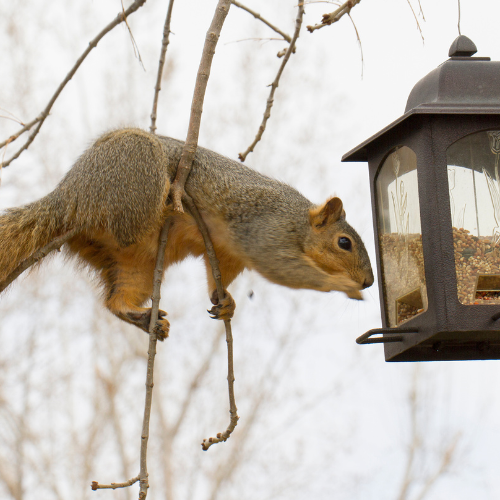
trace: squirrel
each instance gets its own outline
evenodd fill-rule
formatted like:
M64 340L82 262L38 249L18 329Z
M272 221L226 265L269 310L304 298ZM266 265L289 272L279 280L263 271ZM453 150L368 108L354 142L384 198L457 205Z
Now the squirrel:
M191 214L174 212L169 196L170 185L175 176L184 142L152 134L134 127L107 132L82 154L53 191L39 200L24 206L8 209L0 215L0 282L6 278L21 262L54 239L72 230L77 232L65 244L65 251L96 272L103 286L105 306L117 317L148 332L152 309L142 307L152 293L154 271L160 231L166 217L171 217L164 269L190 255L203 256L207 270L209 294L213 306L209 312L216 319L230 319L236 306L226 288L245 269L254 269L271 282L288 287L326 291L342 291L350 298L362 300L360 290L373 285L373 275L368 255L360 236L346 221L342 201L336 196L317 207L292 187L209 150L198 147L191 172L186 183L186 190L197 206L210 234L219 263L225 297L219 300L201 234ZM169 323L160 309L155 329L161 339L168 337Z

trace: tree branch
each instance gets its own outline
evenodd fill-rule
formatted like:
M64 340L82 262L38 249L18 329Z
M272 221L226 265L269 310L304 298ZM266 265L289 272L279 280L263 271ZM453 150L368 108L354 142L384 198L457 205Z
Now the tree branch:
M224 324L226 332L226 339L228 354L228 388L230 408L230 422L226 430L222 433L218 433L215 438L204 439L202 443L202 449L206 451L210 446L219 442L225 441L229 438L236 426L239 419L235 402L234 389L234 380L235 382L233 363L233 340L230 320L224 320ZM186 194L183 199L191 214L197 223L199 229L203 237L207 253L211 266L213 275L216 285L219 300L223 299L225 295L221 280L221 275L218 262L208 230L193 200Z
M151 121L150 132L154 134L156 130L157 107L159 95L161 88L161 82L165 60L165 56L169 42L170 26L173 6L174 0L170 0L169 3L163 31L163 37L161 51L159 61L157 77L154 96L153 105L151 116Z
M327 14L323 14L321 23L313 26L307 26L307 30L312 33L312 32L325 26L330 25L340 20L345 14L349 14L351 10L355 5L359 4L361 0L348 0L337 9L331 13Z
M156 352L157 336L155 328L158 317L159 305L165 255L168 233L171 222L171 218L167 218L163 226L160 234L157 258L154 274L152 305L149 329L149 343L147 369L146 388L145 405L143 423L143 428L141 436L140 463L140 487L139 500L144 500L147 495L147 490L149 487L147 467L147 447L149 436L149 427L151 411L153 386L154 364Z
M176 177L171 187L171 192L173 203L174 211L183 213L182 200L185 194L184 186L191 169L197 147L204 99L212 62L216 47L224 21L228 13L231 4L231 0L219 0L209 29L207 33L198 72L193 96L190 119L187 137L182 152L177 170Z
M271 111L274 101L274 95L277 88L284 69L291 55L295 50L295 44L300 32L304 11L304 4L299 2L299 8L296 20L296 26L295 31L275 79L271 85L271 89L270 94L267 100L266 111L265 109L263 120L258 130L258 132L254 140L244 153L240 153L238 156L243 163L250 152L253 152L256 145L261 139L266 127L267 122L271 115Z
M94 39L89 42L89 45L79 58L61 83L45 108L36 118L24 126L17 132L4 141L0 143L0 149L17 139L20 135L29 130L35 125L37 125L24 144L10 159L0 164L0 168L4 168L10 165L10 163L19 157L31 144L37 135L45 120L48 116L53 105L66 85L72 78L89 53L96 47L98 43L104 36L118 25L127 19L128 16L143 6L146 0L135 0L131 6L123 12L120 12L113 21L106 26Z
M112 483L108 485L99 484L97 481L93 481L91 485L92 490L113 488L112 489L127 487L132 485L139 481L140 485L139 500L145 500L147 496L147 491L149 487L147 467L147 448L149 437L149 429L152 401L152 394L154 383L154 364L156 352L157 336L155 329L158 316L161 287L163 272L165 253L169 228L171 223L170 216L165 221L160 233L156 264L154 272L153 283L153 290L151 314L149 329L149 342L146 381L146 389L143 425L141 436L140 459L140 472L138 476L123 483Z

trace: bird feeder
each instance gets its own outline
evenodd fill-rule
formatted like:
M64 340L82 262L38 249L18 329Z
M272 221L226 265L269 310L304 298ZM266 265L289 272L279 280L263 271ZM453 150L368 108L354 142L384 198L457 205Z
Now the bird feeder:
M477 50L473 42L465 36L459 36L448 51L450 58L418 82L410 93L404 115L345 155L341 161L368 162L369 170L382 320L382 328L370 330L356 340L359 344L384 343L386 361L500 359L500 62L492 62L488 57L473 57Z

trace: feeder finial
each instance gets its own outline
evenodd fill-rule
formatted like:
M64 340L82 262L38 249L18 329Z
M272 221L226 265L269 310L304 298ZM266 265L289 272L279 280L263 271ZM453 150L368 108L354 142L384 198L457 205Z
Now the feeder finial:
M477 52L477 48L473 41L464 35L459 35L453 42L449 50L449 57L469 57Z

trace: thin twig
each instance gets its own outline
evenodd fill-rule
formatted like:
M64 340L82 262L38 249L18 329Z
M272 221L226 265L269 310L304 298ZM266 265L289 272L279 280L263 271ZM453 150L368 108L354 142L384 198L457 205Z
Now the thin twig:
M237 414L237 408L235 403L234 388L234 380L235 382L233 363L233 342L231 326L231 320L224 320L224 324L226 332L226 339L228 355L228 377L227 375L230 410L230 422L226 430L222 433L218 433L215 438L204 439L202 443L202 449L205 451L209 449L211 445L227 440L235 429L239 418ZM193 200L187 194L182 198L196 222L204 240L205 246L212 270L213 275L216 285L219 302L224 298L225 294L222 286L221 275L218 262L208 230Z
M458 1L458 32L460 36L461 34L461 29L460 25L461 19L461 7L460 0L456 0Z
M251 37L247 38L236 40L226 42L225 45L227 45L249 41L259 41L267 43L269 41L278 41L280 42L284 41L280 38L268 38L254 37Z
M422 0L418 0L419 8L419 14L421 15L424 22L426 21L425 18L425 16L422 8L421 1ZM458 0L459 2L461 1L459 0Z
M183 212L182 203L182 199L185 194L184 186L191 169L197 147L204 99L212 62L216 47L224 21L226 18L231 4L231 0L219 0L213 17L212 22L206 35L205 42L196 80L195 88L192 101L190 119L187 137L185 142L177 169L176 177L171 187L171 192L174 210L181 213Z
M109 485L105 484L100 484L94 480L91 484L91 488L94 492L98 489L112 489L125 488L130 486L136 483L140 478L141 477L137 476L136 477L122 483L110 483Z
M125 20L129 16L144 4L147 0L135 0L131 6L123 12L120 12L113 21L106 26L94 39L89 42L89 45L76 62L65 78L59 86L47 105L40 115L26 125L16 133L12 135L6 140L0 144L1 149L7 144L17 139L20 135L29 130L37 123L36 127L29 136L25 143L10 159L2 163L1 167L5 168L13 161L19 157L32 143L50 112L53 105L66 85L72 78L89 53L95 48L100 40L109 32Z
M159 93L161 89L161 83L166 53L169 42L170 26L173 6L174 0L170 0L164 25L162 44L159 61L157 77L154 96L153 105L151 116L151 121L150 132L154 134L156 130L157 107L158 103Z
M238 156L241 161L245 161L247 155L253 151L256 145L261 139L266 127L267 122L271 115L271 111L274 101L274 95L277 88L284 69L291 55L295 50L295 44L300 32L304 11L304 7L303 3L299 3L299 7L296 22L295 31L291 41L281 64L279 70L275 79L271 85L271 90L267 102L262 123L259 127L257 134L254 140L244 153L240 153Z
M350 19L355 30L356 35L360 50L362 66L361 78L363 78L364 62L363 50L361 41L360 36L355 23L350 14L350 13L348 15Z
M54 250L58 249L78 232L76 228L57 238L56 238L23 261L0 283L0 293L14 281L19 275L45 257Z
M3 111L7 113L11 118L9 119L12 119L21 125L25 126L21 119L15 116L14 113L13 113L8 110L4 108L0 107L0 111ZM4 116L4 118L9 118L5 116Z
M349 14L351 10L355 5L359 4L361 0L348 0L337 9L331 13L327 14L323 14L321 23L313 26L307 26L307 30L312 33L312 32L325 26L330 25L340 20L345 14Z
M303 2L305 6L306 5L320 3L324 3L333 4L339 6L342 4L338 1L328 0L309 0Z
M422 42L424 42L424 38L422 30L418 20L418 18L411 4L410 0L407 0L407 2L412 12L419 31L422 39Z
M124 7L123 0L121 0L122 10L122 11L124 15L124 21L127 28L128 29L131 41L134 52L134 54L139 61L144 71L146 71L146 69L143 63L142 58L140 54L139 48L136 42L126 16Z
M261 21L274 31L279 34L289 43L291 43L291 37L272 24L264 18L258 13L250 9L244 5L240 3L235 0L232 0L232 4L249 13L257 19Z
M0 115L0 118L13 121L21 125L23 125L23 123L18 119L11 117L3 115Z

